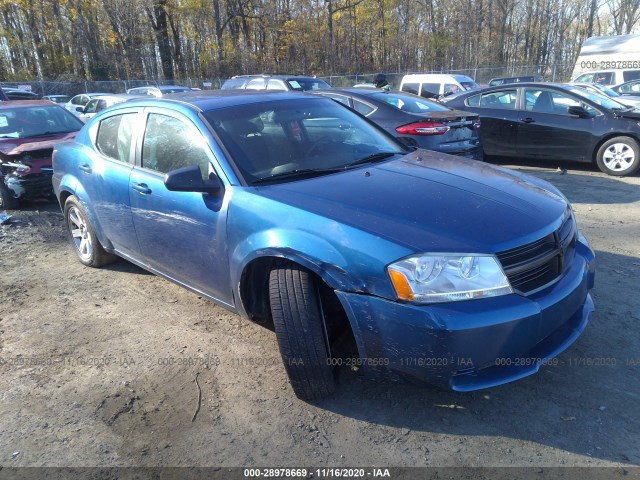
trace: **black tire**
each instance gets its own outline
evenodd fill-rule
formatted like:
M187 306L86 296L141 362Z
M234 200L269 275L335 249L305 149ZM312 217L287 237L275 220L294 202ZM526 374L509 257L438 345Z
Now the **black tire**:
M596 161L599 168L603 172L613 176L624 176L631 175L640 169L640 148L637 141L632 138L624 136L618 136L610 139L602 144L598 150L596 156Z
M117 257L105 251L96 236L95 231L83 206L75 196L70 196L66 201L64 207L64 219L72 244L80 262L86 266L97 268L114 261Z
M4 177L0 177L0 209L16 209L19 203L19 199L15 198L13 193L6 185L4 181Z
M335 381L330 364L320 301L313 275L298 265L290 262L270 271L269 290L271 311L277 339L284 364L295 394L299 399L310 400L328 396L335 391Z

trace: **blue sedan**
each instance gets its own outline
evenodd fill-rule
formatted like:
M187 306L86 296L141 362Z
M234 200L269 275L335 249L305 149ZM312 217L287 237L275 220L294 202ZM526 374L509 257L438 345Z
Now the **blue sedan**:
M589 294L594 282L594 254L578 228L567 198L548 183L494 166L434 152L407 148L364 118L326 98L303 94L220 91L194 93L124 103L102 112L88 122L73 141L55 147L53 183L77 257L85 266L100 267L120 256L253 320L273 323L283 362L296 396L312 400L334 392L336 365L355 365L371 377L414 381L463 392L499 385L530 375L574 342L586 326L594 305ZM353 343L353 357L341 347Z

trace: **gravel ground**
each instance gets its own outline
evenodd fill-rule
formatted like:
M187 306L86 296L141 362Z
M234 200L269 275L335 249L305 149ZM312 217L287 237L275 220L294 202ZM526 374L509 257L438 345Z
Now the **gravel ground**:
M371 382L348 370L341 372L338 393L328 399L308 404L295 398L286 378L273 332L227 311L175 285L122 261L99 270L86 268L77 261L64 233L61 213L56 204L33 204L13 213L13 221L0 227L0 468L23 466L91 467L130 466L381 466L494 467L613 466L623 473L640 463L640 296L640 177L612 178L588 168L570 168L567 173L534 166L514 167L555 183L573 203L580 227L597 253L596 287L592 292L597 310L583 335L556 363L543 368L537 375L506 386L468 394L443 392L420 387Z

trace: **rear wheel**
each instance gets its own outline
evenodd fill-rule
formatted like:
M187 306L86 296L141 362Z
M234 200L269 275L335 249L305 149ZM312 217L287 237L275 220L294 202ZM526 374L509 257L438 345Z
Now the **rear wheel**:
M284 364L295 394L303 400L310 400L327 396L335 392L335 381L329 359L330 359L320 298L315 280L312 274L296 264L288 263L271 271L269 282L270 305L277 339Z
M617 176L621 176L630 175L636 172L640 167L640 148L637 141L629 137L619 136L621 137L615 137L605 142L599 149L596 156L597 164L601 171L610 175Z
M65 201L64 212L64 217L72 243L80 261L84 265L97 268L113 261L118 257L105 251L97 238L93 227L84 208L75 196L71 196Z
M19 201L14 195L12 190L8 188L4 181L4 177L0 177L0 209L15 209L18 205Z

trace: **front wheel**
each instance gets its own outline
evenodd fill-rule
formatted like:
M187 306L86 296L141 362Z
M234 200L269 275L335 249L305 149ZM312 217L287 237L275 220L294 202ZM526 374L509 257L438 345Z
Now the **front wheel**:
M271 311L276 335L282 358L294 392L300 399L310 400L327 396L335 392L335 381L330 363L321 302L316 283L311 273L296 264L288 263L271 271L269 282L269 291Z
M84 265L97 268L113 261L116 259L115 255L107 253L98 240L94 229L83 206L75 196L70 196L66 201L64 207L64 217L71 240L74 246L79 259Z
M610 175L617 176L624 176L634 174L640 167L640 148L637 141L629 137L619 136L621 137L615 137L605 142L599 149L596 156L597 164L601 171Z

